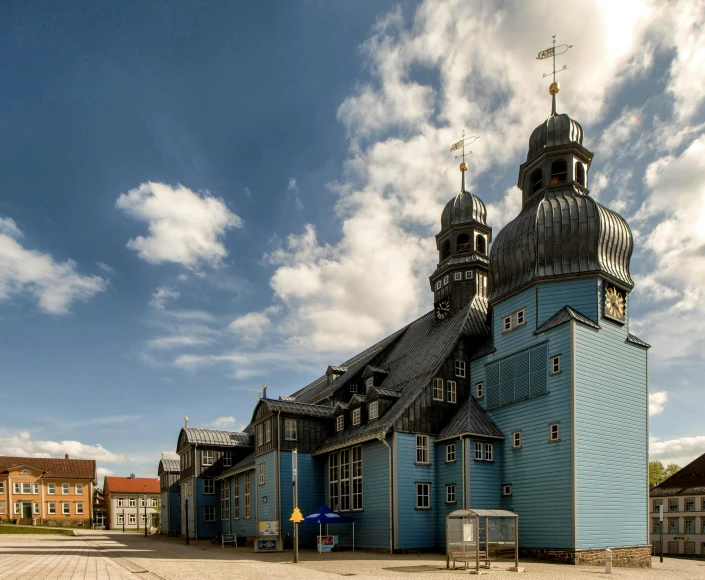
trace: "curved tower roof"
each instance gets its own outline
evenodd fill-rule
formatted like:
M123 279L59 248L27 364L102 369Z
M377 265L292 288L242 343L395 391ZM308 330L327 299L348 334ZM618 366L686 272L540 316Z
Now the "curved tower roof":
M441 218L441 229L445 229L451 225L457 224L468 223L474 221L486 225L486 216L487 212L486 207L482 200L477 196L468 192L463 190L448 202L444 208Z

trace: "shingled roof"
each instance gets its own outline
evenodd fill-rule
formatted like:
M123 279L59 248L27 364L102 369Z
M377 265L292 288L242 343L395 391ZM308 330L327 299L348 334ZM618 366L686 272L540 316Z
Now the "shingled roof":
M70 459L68 455L64 458L55 458L0 456L0 473L6 472L13 467L25 466L38 468L45 472L42 477L51 478L89 479L97 482L96 477L96 460Z
M181 471L180 464L179 460L171 459L164 459L164 458L160 460L158 471L158 474L179 472Z
M383 438L406 407L417 398L455 347L462 334L467 332L469 318L485 318L487 301L474 301L466 305L460 312L442 321L436 320L433 312L429 312L405 328L403 333L391 348L385 358L377 365L390 371L384 382L384 389L398 393L399 397L388 411L376 421L346 429L327 439L313 454L320 454L347 446L378 438Z
M106 476L104 482L103 493L160 493L160 484L159 479L147 478L126 477Z
M566 305L557 312L538 328L534 333L536 335L558 326L572 319L599 330L600 326L589 318L581 314L572 308Z
M282 412L301 416L322 417L329 417L333 415L333 408L328 406L316 405L288 400L260 399L253 412L253 421L259 405L263 405L271 412L281 411Z
M683 495L701 495L705 494L705 453L670 477L650 490L651 497L659 497Z
M443 440L456 438L462 435L472 435L503 439L504 437L499 429L479 405L476 401L473 396L469 396L458 412L449 423L441 432L436 439L437 442Z
M250 435L242 432L231 432L227 431L186 427L181 429L186 436L186 443L191 444L222 446L251 446Z

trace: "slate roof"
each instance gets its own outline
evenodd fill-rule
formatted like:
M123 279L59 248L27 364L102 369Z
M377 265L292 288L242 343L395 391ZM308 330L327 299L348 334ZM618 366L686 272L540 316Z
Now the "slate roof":
M225 471L214 478L218 480L224 479L242 472L247 471L254 469L255 465L255 453L253 452L234 465L233 467Z
M104 482L104 493L160 493L160 484L159 479L147 478L134 478L126 477L106 476Z
M482 336L490 334L490 330L487 324L487 320L488 304L487 299L476 295L471 303L471 307L464 329L465 334L469 334L473 335Z
M96 464L95 460L55 458L21 457L7 456L0 456L0 474L11 468L24 465L41 469L46 472L42 477L49 478L62 478L85 479L96 481Z
M279 411L303 416L320 417L331 417L333 413L333 408L328 406L316 405L288 400L260 399L259 404L264 404L269 411Z
M398 398L400 397L400 393L396 391L390 389L378 387L375 387L374 390L382 397Z
M181 471L180 464L179 460L171 459L161 459L159 465L158 474L179 472Z
M343 373L347 371L348 370L347 366L339 366L329 365L328 369L327 370L332 372L339 373Z
M346 429L328 438L313 454L319 454L350 445L377 438L383 438L406 407L413 402L429 383L443 362L455 346L463 332L469 317L477 315L478 301L472 301L456 314L442 321L437 321L433 312L429 312L405 328L404 333L395 343L379 366L389 369L389 374L383 384L384 388L398 393L400 398L378 420Z
M536 335L556 327L573 319L577 321L597 329L601 328L598 324L587 317L581 314L572 308L566 305L557 312L538 328L534 333Z
M182 429L186 434L188 444L194 444L222 446L251 446L251 439L249 433L195 428L187 428Z
M650 490L650 497L658 497L684 495L701 495L705 494L705 453L661 483Z
M626 340L633 343L647 348L651 348L651 345L645 342L634 335L630 333L629 333L627 338Z
M469 396L466 402L462 405L460 409L438 436L435 441L438 442L443 440L456 438L462 435L477 435L495 438L504 438L503 434L475 400L473 396Z

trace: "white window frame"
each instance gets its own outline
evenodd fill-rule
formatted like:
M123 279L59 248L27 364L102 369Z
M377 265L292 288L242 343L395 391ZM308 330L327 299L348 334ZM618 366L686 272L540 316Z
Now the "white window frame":
M17 515L21 513L21 506L22 506L21 502L14 502L14 514Z
M560 422L553 422L549 424L549 442L551 443L560 442Z
M449 285L450 279L449 275L445 275L443 278L443 286Z
M478 272L476 278L476 291L478 296L486 298L488 297L487 275L483 272Z
M124 515L122 514L118 514L117 517L117 521L118 525L123 525L124 523Z
M339 458L338 462L339 466L339 473L338 477L339 483L339 487L337 492L339 497L339 502L337 505L339 511L350 511L351 507L351 466L351 449L343 449L338 452ZM335 489L331 489L330 492L335 492Z
M33 502L32 506L33 508L33 515L39 515L40 513L40 504L36 502Z
M490 462L494 461L493 454L493 443L484 443L484 461L488 461Z
M224 451L223 454L223 467L231 467L232 465L232 452L230 451Z
M468 280L472 279L473 278L473 274L472 270L467 270L469 271L465 271L465 279Z
M484 381L480 381L475 384L476 398L479 399L483 399L484 397Z
M285 427L285 440L290 441L298 441L298 424L297 419L286 418L284 421Z
M230 484L228 480L224 479L221 484L221 520L229 521L230 517Z
M70 502L61 502L62 504L62 515L70 515Z
M31 471L29 470L22 470L20 474L23 475L31 475Z
M268 419L264 424L265 444L271 442L271 419Z
M515 322L514 327L518 327L522 326L526 324L526 310L527 309L523 308L515 312L514 315Z
M57 508L56 503L58 502L48 502L48 507L47 511L48 515L56 515L57 513Z
M456 462L456 443L451 443L446 445L446 463L452 463Z
M454 275L454 281L461 281L462 279L462 272L455 272Z
M511 496L512 494L512 484L503 484L502 487L502 495L505 496Z
M159 499L156 497L152 497L151 500L151 507L155 508L159 507Z
M659 511L658 507L662 505L663 505L663 499L654 499L653 502L653 512L658 513L659 513Z
M512 434L512 449L520 449L522 446L522 432L520 431L513 431Z
M466 378L466 361L459 359L455 359L455 363L454 368L455 372L455 376L459 378Z
M508 332L512 330L512 321L513 317L511 315L503 317L503 332Z
M363 465L362 446L359 445L352 448L351 453L351 466L352 464L351 474L352 478L351 495L352 500L351 507L353 511L362 511L364 508L364 504L363 469Z
M76 515L84 515L84 502L76 502L75 507L75 511Z
M440 279L439 278L436 282L436 290L440 290L441 289L443 285L442 284L442 280Z
M696 521L694 517L690 517L688 518L684 518L684 534L695 534L696 532ZM690 530L689 527L689 522L691 525Z
M118 497L117 500L117 506L120 507L124 507L124 498L122 497Z
M21 493L20 489L20 483L16 482L13 482L13 493L15 494L19 494Z
M21 486L22 488L22 492L20 492L24 495L31 495L32 493L32 484L28 482L22 482Z
M144 508L147 507L147 502L146 498L142 497L140 499L140 507Z
M336 417L336 431L340 432L340 431L344 430L344 414L342 413Z
M445 489L446 487L446 499L445 504L456 504L457 502L456 488L456 484L446 484Z
M75 494L78 495L83 495L84 486L80 483L76 483L75 486Z
M379 415L379 405L378 401L374 401L369 404L368 415L368 419L370 420L377 419Z
M204 506L204 522L209 522L207 523L215 522L216 520L216 510L215 506Z
M203 491L204 495L215 495L215 480L212 478L203 478Z
M128 525L136 525L137 521L136 516L136 514L128 514Z
M685 498L684 499L684 512L695 511L695 503L696 505L695 497L687 497ZM690 501L693 509L688 509L689 503Z
M561 354L550 357L550 375L556 375L561 373Z
M5 492L5 482L0 482L0 493L4 494Z
M339 509L340 501L340 475L339 452L334 452L329 454L328 469L329 490L328 491L329 505L334 511Z
M39 495L40 491L40 487L38 483L34 483L32 486L32 493L35 495Z
M136 497L129 497L128 500L128 507L137 507Z
M430 492L431 482L416 482L416 510L431 510L431 505L430 498L431 500Z
M69 495L70 493L70 484L68 483L62 483L62 495Z
M366 389L368 389L374 387L374 375L371 376L365 379L365 385Z
M679 499L677 498L669 498L668 508L668 512L679 512ZM675 510L674 508L675 505Z
M263 426L261 423L256 426L256 435L257 445L258 447L263 445Z
M240 493L239 476L235 475L233 479L233 519L238 520L240 519Z
M250 473L246 473L245 478L245 491L244 495L245 501L245 519L251 519L251 482Z
M261 486L265 484L265 471L264 467L265 467L263 463L259 464L258 465L258 484Z
M140 513L141 520L141 524L144 526L146 526L147 522L147 515L143 513L141 515Z
M457 403L457 385L456 381L447 380L447 403Z
M356 394L358 393L357 384L356 382L353 382L349 383L349 389L351 394Z
M429 436L425 435L417 434L416 437L416 464L421 464L423 465L430 464L430 459Z
M432 397L434 401L444 401L444 382L442 378L434 378L433 387Z
M361 421L361 410L359 407L352 410L352 426L356 426L360 425Z
M482 442L475 441L474 444L474 459L477 461L482 461L484 456L483 453L483 446Z
M201 466L212 466L214 462L214 450L202 449L201 452Z
M53 495L57 494L56 493L56 484L54 483L48 483L47 486L47 493Z
M6 515L6 504L5 500L0 500L0 515Z

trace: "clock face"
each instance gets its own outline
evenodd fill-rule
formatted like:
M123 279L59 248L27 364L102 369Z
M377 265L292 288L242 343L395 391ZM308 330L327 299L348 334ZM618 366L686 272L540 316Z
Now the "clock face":
M613 286L607 286L605 294L605 315L619 321L624 321L624 314L625 300L623 292Z
M445 298L436 303L435 308L435 315L438 320L442 320L446 318L450 313L450 302L449 298Z

